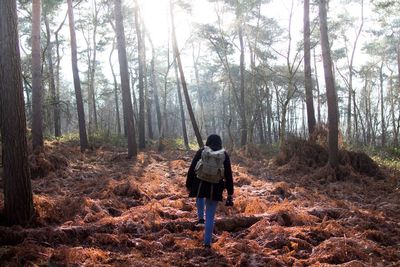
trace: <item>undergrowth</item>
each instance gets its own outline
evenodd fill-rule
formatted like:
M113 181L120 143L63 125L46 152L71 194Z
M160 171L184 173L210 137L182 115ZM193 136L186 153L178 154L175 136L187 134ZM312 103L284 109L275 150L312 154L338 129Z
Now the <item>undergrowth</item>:
M89 145L95 148L101 147L102 145L106 144L118 147L127 147L127 142L126 138L122 135L115 134L109 133L106 131L97 131L88 137ZM67 133L59 137L50 136L46 138L49 141L57 141L61 143L79 145L79 133Z
M183 138L163 138L161 141L164 149L169 150L186 150L186 149ZM158 148L160 140L153 140L148 142L149 147L154 148ZM196 141L191 141L193 142L189 142L189 149L192 150L197 150L199 147Z
M381 166L385 168L387 168L391 169L395 171L400 171L400 148L393 147L383 148L366 147L358 148L358 150L360 150L371 156L371 158Z

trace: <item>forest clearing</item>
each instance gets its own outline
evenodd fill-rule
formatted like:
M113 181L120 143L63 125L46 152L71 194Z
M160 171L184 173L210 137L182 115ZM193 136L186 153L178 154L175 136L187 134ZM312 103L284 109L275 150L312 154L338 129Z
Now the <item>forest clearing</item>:
M308 167L304 161L315 161L311 148L303 145L310 157L278 166L273 159L266 159L256 148L231 154L235 188L234 207L226 207L220 203L218 208L212 250L206 250L201 246L203 231L195 227L196 217L194 200L188 198L184 184L188 167L194 151L174 149L158 152L154 149L139 153L137 160L127 160L125 150L105 145L95 150L81 154L77 145L54 141L45 143L45 153L30 159L32 172L37 175L32 181L37 220L33 228L10 227L0 227L0 262L5 266L214 266L398 266L400 262L400 204L399 171L394 172L384 169L385 178L370 176L347 166L351 174L340 181L332 182L317 173L321 171L316 162Z

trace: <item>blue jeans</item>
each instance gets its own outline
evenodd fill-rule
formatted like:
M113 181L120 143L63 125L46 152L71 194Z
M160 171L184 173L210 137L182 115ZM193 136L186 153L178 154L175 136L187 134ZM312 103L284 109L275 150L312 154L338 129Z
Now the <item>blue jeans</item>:
M212 236L214 224L214 219L218 202L218 201L202 198L196 198L196 204L198 216L198 219L204 219L204 207L206 207L205 231L204 236L204 244L209 246L212 242Z

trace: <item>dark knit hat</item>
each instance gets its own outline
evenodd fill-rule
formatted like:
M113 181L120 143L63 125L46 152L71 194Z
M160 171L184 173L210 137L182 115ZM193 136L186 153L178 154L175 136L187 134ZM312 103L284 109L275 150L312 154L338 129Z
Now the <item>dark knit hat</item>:
M216 134L212 134L210 135L209 135L206 142L206 146L207 146L214 150L218 150L222 149L222 141L220 136Z

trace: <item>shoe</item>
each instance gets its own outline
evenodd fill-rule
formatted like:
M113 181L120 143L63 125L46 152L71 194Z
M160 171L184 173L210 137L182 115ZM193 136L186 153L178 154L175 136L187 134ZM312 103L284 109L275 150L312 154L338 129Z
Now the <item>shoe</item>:
M226 200L225 206L232 207L234 205L233 202L233 197L230 195L229 194Z
M196 224L197 227L204 227L204 223L205 223L204 219L199 219L197 223Z
M199 219L196 224L204 224L204 219Z

